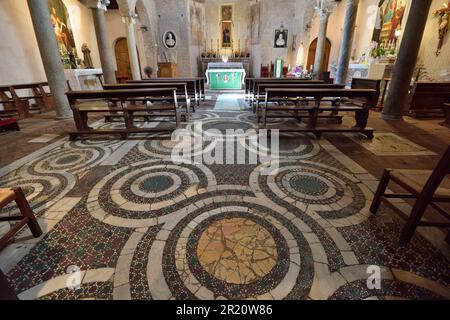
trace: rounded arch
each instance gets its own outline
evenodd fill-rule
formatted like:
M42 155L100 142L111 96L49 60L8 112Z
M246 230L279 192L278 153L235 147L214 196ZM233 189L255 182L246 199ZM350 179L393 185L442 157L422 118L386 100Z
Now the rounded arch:
M318 38L317 37L309 44L307 63L306 68L310 68L314 63L316 54L317 44ZM325 71L328 70L330 58L332 44L329 38L326 39L324 58L323 65L323 69L321 69Z

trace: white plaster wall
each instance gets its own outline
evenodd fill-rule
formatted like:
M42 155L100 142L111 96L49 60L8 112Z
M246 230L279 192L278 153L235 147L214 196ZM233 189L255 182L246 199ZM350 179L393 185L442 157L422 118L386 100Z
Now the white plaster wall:
M0 43L0 84L3 85L40 81L46 81L44 70L33 29L31 18L28 12L28 8L26 0L4 0L0 2L0 29L2 33L2 40Z
M33 27L26 0L0 0L0 29L2 33L2 39L0 45L0 83L3 85L19 83L26 83L40 81L46 81L46 77L42 63ZM79 2L75 0L64 0L70 14L73 28L75 41L79 55L82 59L81 45L86 42L91 49L91 53L94 65L100 68L100 63L91 12Z
M433 0L427 23L425 30L421 48L418 58L423 60L428 73L435 81L450 81L449 76L445 77L443 73L450 72L450 31L447 35L443 45L441 54L437 57L435 53L438 43L438 23L439 19L434 17L433 14L436 10L443 8L443 0Z
M158 15L158 33L157 37L158 49L158 62L165 62L164 52L175 60L178 66L178 73L180 77L187 77L192 76L190 49L190 32L188 13L189 15L188 0L156 0L155 5L156 11ZM163 36L166 31L171 31L175 33L177 37L177 47L173 49L167 49L163 44Z

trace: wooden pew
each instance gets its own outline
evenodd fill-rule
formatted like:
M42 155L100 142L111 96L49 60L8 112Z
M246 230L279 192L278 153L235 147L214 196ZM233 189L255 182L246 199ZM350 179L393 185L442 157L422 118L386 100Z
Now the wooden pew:
M324 84L325 82L321 80L297 79L299 78L281 78L277 79L271 78L254 78L249 80L250 90L250 104L253 105L254 101L254 96L256 92L257 86L260 83L287 83L308 84L306 83L313 84Z
M376 93L373 97L374 101L371 102L371 105L377 106L380 98L381 90L381 82L382 80L371 79L361 78L354 78L352 79L351 88L354 89L373 89L377 92ZM355 104L359 104L361 105L365 103L364 99L357 98L353 100L354 105Z
M439 82L434 83L430 82L416 82L414 85L410 93L406 110L408 114L416 118L433 116L444 117L443 108L445 104L450 102L450 82Z
M44 90L49 87L47 82L36 82L38 83L20 84L11 86L11 89L14 90L18 97L22 100L29 100L30 110L38 108L39 112L44 112L55 108L55 103L51 92ZM20 93L21 90L28 90L31 94L23 96ZM36 103L36 108L31 104L31 100L34 100Z
M75 91L70 91L66 93L72 110L77 131L69 133L71 141L82 135L107 134L119 134L122 138L126 138L128 134L137 133L160 132L169 132L179 127L180 122L178 102L177 101L177 92L175 87L170 87L166 88L126 90ZM122 113L125 124L125 128L121 129L94 129L88 126L88 113L105 113L115 115ZM175 124L174 128L138 128L134 126L134 118L142 115L149 117L170 117L175 119ZM118 107L110 107L108 103L103 106L90 106L77 104L77 102L84 101L88 101L93 99L102 99L108 101L114 100L120 102ZM145 105L128 105L127 101L134 99L140 99L157 100L162 98L166 101L171 101L171 105L161 104L154 104L150 106Z
M253 111L259 114L259 108L260 100L265 98L265 92L266 88L295 88L302 89L300 88L309 89L315 88L326 89L344 89L346 85L334 84L329 84L321 83L317 84L311 83L307 83L287 82L285 81L280 83L274 82L270 82L268 83L264 82L260 83L256 83L257 88L254 98L256 102L254 105ZM304 97L298 97L291 99L281 99L276 102L285 102L290 101L295 103L302 102L307 103L315 100L311 98L306 96ZM340 101L337 99L328 100L334 105L335 105Z
M180 82L178 83L138 83L116 84L109 84L103 85L103 90L121 90L152 89L162 88L173 87L177 89L177 99L179 106L185 108L185 113L180 114L185 118L186 122L189 120L191 104L187 89L187 82ZM106 115L105 119L108 123L114 118L120 117L116 115ZM147 102L151 100L144 98L139 100L133 99L132 102L140 101L143 102ZM164 98L162 97L157 99L160 100Z
M23 100L19 98L13 89L9 86L0 86L0 104L3 105L3 109L4 109L1 113L5 115L15 115L17 114L20 119L30 117L29 108L30 108L28 100Z
M187 86L187 90L190 98L195 103L192 106L195 112L195 106L200 106L200 102L202 95L201 90L202 92L202 81L204 81L204 78L198 77L191 78L158 78L154 79L136 80L131 80L126 82L131 84L140 83L173 83L186 82ZM203 86L204 89L204 83Z
M270 111L307 111L309 120L307 128L282 128L279 132L310 132L314 134L319 138L323 132L359 132L371 139L373 138L373 129L367 127L367 123L370 109L374 105L370 105L376 92L374 89L301 89L293 88L289 89L283 88L267 88L265 102L263 110L263 127L268 129L267 122L268 115ZM324 111L338 112L341 111L350 111L355 112L356 125L352 128L341 128L317 127L317 121L319 113ZM308 96L315 98L315 106L300 106L296 107L278 106L273 107L269 106L269 102L273 101L277 101L282 98L294 98ZM362 106L358 106L354 105L350 106L321 106L321 101L325 98L339 98L366 98L366 104Z

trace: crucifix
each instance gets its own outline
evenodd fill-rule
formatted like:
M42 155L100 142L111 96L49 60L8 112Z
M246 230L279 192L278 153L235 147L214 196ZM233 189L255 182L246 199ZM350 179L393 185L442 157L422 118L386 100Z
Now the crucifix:
M439 17L439 38L438 47L436 52L436 56L439 56L444 42L444 39L447 33L449 28L450 14L450 0L448 4L444 4L444 8L438 10L434 12L435 17Z

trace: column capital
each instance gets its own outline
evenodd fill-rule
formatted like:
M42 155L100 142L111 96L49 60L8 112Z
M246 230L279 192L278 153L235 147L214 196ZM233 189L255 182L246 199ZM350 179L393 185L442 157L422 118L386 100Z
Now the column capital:
M128 16L123 16L122 18L122 22L128 25L132 25L136 24L136 20L137 16L135 15L132 15Z
M107 7L109 6L110 2L110 0L82 0L81 2L86 6L89 8L93 9L97 9L105 11L107 11Z
M333 0L317 0L317 3L315 8L317 13L321 19L328 19L328 18L332 13L335 5Z

